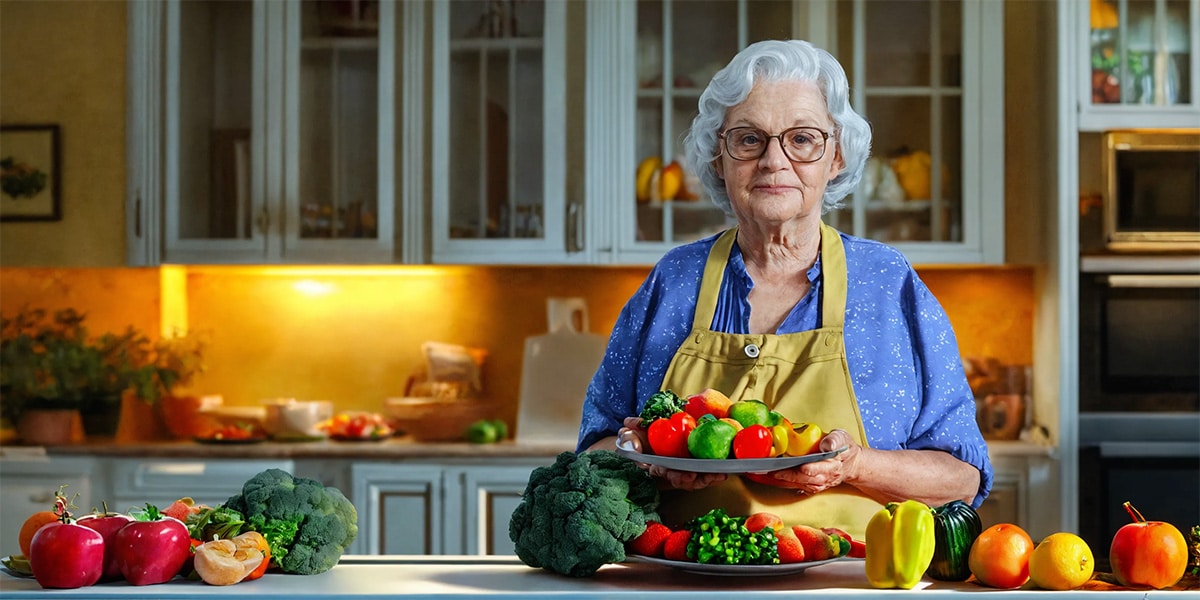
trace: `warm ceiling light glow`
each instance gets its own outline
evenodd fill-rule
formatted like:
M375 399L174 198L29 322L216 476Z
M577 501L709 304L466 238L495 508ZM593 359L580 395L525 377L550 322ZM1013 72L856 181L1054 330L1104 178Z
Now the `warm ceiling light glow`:
M292 287L301 293L310 296L321 296L330 294L334 289L334 285L310 279L304 279L294 283Z

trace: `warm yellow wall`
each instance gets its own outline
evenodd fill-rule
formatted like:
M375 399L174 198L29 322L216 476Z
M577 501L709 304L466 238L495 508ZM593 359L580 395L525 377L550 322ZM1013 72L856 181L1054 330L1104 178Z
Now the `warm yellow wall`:
M0 225L0 264L7 266L119 266L124 264L125 119L126 3L121 1L0 0L0 121L4 124L59 124L61 139L62 220L58 222L6 222Z
M580 296L589 303L590 331L607 335L626 299L637 289L648 269L639 267L400 267L327 269L292 267L180 267L121 269L0 269L0 312L8 316L25 305L55 309L69 306L88 312L92 330L98 333L134 325L154 336L173 308L184 307L191 332L209 337L208 370L195 383L194 392L223 394L228 405L255 405L271 397L332 400L339 410L383 410L385 398L403 395L407 378L422 365L421 343L430 340L480 347L489 351L484 373L485 394L499 405L499 417L515 422L525 338L547 331L545 299L556 296ZM1031 363L1034 296L1031 268L938 268L922 270L921 276L946 309L957 335L964 357L994 357L1007 364ZM171 286L186 288L183 301L168 298Z

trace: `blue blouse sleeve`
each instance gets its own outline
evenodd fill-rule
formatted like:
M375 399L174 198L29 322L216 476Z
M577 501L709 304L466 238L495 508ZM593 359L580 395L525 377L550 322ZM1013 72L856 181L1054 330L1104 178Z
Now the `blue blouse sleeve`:
M935 449L945 451L980 470L980 484L972 504L976 509L990 492L994 478L987 447L976 422L974 396L966 378L956 338L946 313L931 292L913 270L904 294L908 324L913 340L914 360L920 380L922 403L906 446L911 449Z

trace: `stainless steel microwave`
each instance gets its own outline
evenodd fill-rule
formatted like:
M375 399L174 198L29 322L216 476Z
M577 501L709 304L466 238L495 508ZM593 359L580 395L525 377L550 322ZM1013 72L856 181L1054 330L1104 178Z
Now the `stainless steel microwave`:
M1190 130L1143 130L1111 131L1104 134L1104 174L1107 190L1105 199L1104 226L1107 248L1117 252L1163 252L1200 250L1200 129Z

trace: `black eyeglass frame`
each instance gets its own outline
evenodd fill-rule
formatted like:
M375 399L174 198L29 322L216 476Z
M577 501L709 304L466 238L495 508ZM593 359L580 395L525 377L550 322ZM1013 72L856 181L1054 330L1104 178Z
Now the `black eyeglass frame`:
M805 164L816 162L823 158L827 148L829 139L834 138L833 134L816 127L801 126L787 129L775 135L767 135L765 131L755 127L735 127L727 129L717 135L724 141L721 145L724 154L728 155L731 159L743 162L758 160L765 154L772 139L778 139L782 151L789 160L796 163ZM819 133L822 140L820 153L817 157L807 160L800 160L793 158L788 149L787 145L783 143L783 136L798 130L804 130ZM766 140L758 156L750 158L739 158L733 154L728 145L729 143L728 133L737 130L751 130L760 133Z

